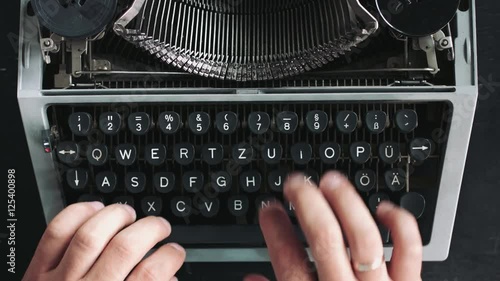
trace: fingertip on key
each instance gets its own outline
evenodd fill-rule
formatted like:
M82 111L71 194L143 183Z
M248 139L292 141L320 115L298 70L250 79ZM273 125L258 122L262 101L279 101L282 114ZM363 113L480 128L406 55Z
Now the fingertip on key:
M301 187L304 186L304 174L299 172L295 172L291 174L290 174L285 183L285 189L296 189Z
M396 206L392 203L388 201L382 201L378 206L376 212L378 216L386 214L395 208Z
M346 178L343 174L337 171L330 171L325 174L321 180L320 185L320 187L325 188L332 189L336 189L343 185L347 179Z
M95 201L91 202L86 203L97 211L102 209L104 208L104 204L102 202L98 201Z
M136 212L130 205L126 204L121 204L124 209L135 219L136 217Z

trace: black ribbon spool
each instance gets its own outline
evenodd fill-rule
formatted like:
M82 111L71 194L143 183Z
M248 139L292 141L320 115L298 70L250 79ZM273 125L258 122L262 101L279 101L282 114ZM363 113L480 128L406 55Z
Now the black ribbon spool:
M461 0L376 0L377 8L383 19L392 29L406 36L413 37L424 37L435 33L442 29L451 21L456 14Z
M79 39L86 38L97 34L103 30L112 20L115 14L117 5L117 0L31 0L32 6L41 24L54 33L68 38Z

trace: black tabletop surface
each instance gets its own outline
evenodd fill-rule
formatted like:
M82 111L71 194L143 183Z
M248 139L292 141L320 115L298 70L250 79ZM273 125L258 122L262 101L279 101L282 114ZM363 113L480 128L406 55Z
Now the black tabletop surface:
M500 96L500 73L498 69L500 54L498 45L500 41L500 29L498 23L500 15L500 1L494 0L477 0L478 44L480 96L468 157L449 258L446 262L424 263L423 280L436 281L479 281L500 280ZM8 240L6 235L5 218L0 224L0 280L19 280L27 266L45 226L38 194L31 168L29 155L27 150L16 98L18 21L18 9L16 1L9 2L1 9L0 42L0 98L1 113L0 126L0 143L3 150L0 154L2 173L6 176L7 169L15 168L17 175L16 209L18 221L16 227L16 275L7 273ZM179 273L180 280L240 280L245 273L258 272L271 276L273 271L268 263L253 263L251 264L187 264ZM0 192L2 212L5 215L7 191Z

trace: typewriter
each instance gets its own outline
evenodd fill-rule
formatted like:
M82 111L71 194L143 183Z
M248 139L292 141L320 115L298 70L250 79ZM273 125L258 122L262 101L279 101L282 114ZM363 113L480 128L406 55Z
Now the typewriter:
M302 171L307 184L316 182L325 171L333 169L343 172L354 184L372 212L381 200L389 200L409 210L417 218L424 245L424 260L444 260L448 255L477 97L474 1L463 0L417 1L407 0L21 0L21 15L18 99L45 217L48 222L67 205L80 201L99 200L106 204L121 203L133 206L140 217L151 215L166 217L174 225L171 239L187 247L187 260L191 262L269 261L256 216L259 208L275 200L282 202L300 233L294 214L294 207L283 199L283 183L291 171ZM389 233L381 227L387 259L391 257L392 245Z

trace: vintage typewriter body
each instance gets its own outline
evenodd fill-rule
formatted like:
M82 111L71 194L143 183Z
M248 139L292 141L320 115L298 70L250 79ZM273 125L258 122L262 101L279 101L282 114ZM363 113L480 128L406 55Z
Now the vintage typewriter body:
M106 204L123 203L133 205L139 216L160 215L171 221L174 229L171 239L188 248L188 261L269 261L256 218L258 209L273 200L282 200L294 221L293 206L283 200L283 182L291 171L304 171L306 182L317 181L324 171L335 169L342 171L352 180L372 212L381 200L390 200L408 209L417 217L424 244L424 260L444 260L448 254L477 96L474 2L468 1L414 2L410 1L356 0L197 1L193 0L96 0L79 1L50 0L22 0L18 98L46 220L50 220L67 205L78 201L101 200ZM387 259L391 252L390 234L381 227Z

